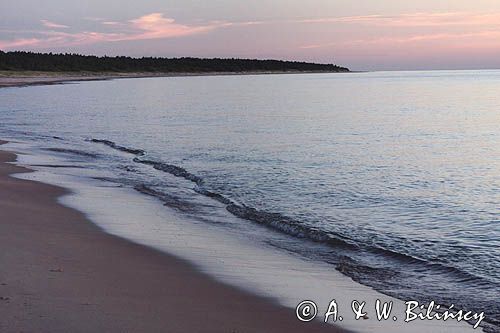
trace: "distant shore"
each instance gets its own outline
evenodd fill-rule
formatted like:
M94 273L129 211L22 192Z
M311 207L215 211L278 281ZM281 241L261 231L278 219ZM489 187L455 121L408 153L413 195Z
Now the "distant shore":
M123 73L119 72L48 72L23 71L0 71L0 88L7 87L19 87L35 85L46 85L61 84L69 82L88 81L97 81L118 79L131 78L173 77L208 76L245 75L261 75L284 74L326 74L333 73L338 74L343 72L307 71L260 71L238 72L195 72L183 73L169 72L167 73L153 72Z

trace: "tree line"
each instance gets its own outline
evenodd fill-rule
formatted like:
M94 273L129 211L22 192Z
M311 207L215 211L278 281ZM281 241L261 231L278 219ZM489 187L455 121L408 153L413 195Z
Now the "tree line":
M61 54L26 52L22 51L6 52L0 51L0 70L25 71L48 71L77 72L139 72L192 73L227 72L271 72L275 71L284 72L306 71L323 72L346 72L350 69L332 64L322 64L292 61L244 59L230 58L226 59L218 58L209 59L188 57L176 58L147 57L137 58L122 56L111 57L107 56L100 57L76 54Z

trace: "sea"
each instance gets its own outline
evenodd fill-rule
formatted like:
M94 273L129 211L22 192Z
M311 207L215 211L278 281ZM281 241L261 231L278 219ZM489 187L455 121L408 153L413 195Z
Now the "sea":
M70 175L109 184L111 189L127 189L155 201L198 228L230 233L265 245L266 249L314 263L382 294L402 300L431 301L461 309L485 313L484 331L500 333L500 70L476 71L423 71L326 74L239 75L122 79L0 89L0 138L26 144L47 158L34 166L61 177ZM147 219L140 224L148 231Z

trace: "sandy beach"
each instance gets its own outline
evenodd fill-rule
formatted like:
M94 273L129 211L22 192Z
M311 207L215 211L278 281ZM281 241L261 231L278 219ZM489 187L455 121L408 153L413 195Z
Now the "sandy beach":
M317 323L303 324L296 319L293 310L276 305L272 300L258 297L217 282L193 269L188 263L159 252L104 233L82 214L57 203L57 198L67 193L65 189L36 182L11 178L10 174L31 172L30 170L8 163L17 161L14 153L2 151L0 155L0 209L2 213L0 227L0 332L305 332L339 332L335 328Z
M44 85L59 84L71 81L77 82L78 81L86 81L105 80L119 78L146 77L146 75L118 75L120 74L113 75L109 74L105 75L89 74L73 74L65 73L67 74L35 73L19 73L17 72L5 74L0 72L0 88L7 87L18 87L34 85Z
M11 87L20 87L36 85L45 85L62 84L71 82L92 81L97 81L118 79L137 78L172 77L212 76L243 75L258 75L281 74L300 74L323 73L314 71L272 71L244 72L222 72L188 73L166 73L156 72L134 73L108 72L104 73L82 72L30 72L8 71L0 71L0 88Z

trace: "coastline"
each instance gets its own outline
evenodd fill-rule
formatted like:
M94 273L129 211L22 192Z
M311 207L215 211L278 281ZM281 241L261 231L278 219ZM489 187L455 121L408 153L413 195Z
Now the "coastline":
M9 175L32 171L12 164L17 159L15 153L0 151L0 208L2 212L0 227L1 270L0 277L0 310L2 314L0 321L0 332L32 331L43 332L133 331L204 332L323 332L342 332L338 328L318 322L305 324L296 319L293 310L277 305L273 300L256 296L213 280L182 260L103 232L82 214L57 202L58 197L68 193L66 189L33 181L14 178Z
M62 84L71 82L90 81L99 81L119 79L144 78L171 77L184 77L207 76L227 76L250 75L296 74L332 74L353 73L351 72L336 72L314 71L270 71L248 72L218 72L168 73L158 73L154 72L146 73L126 73L116 72L102 73L80 72L34 72L0 71L0 88L15 87L21 87L37 85L47 85Z

